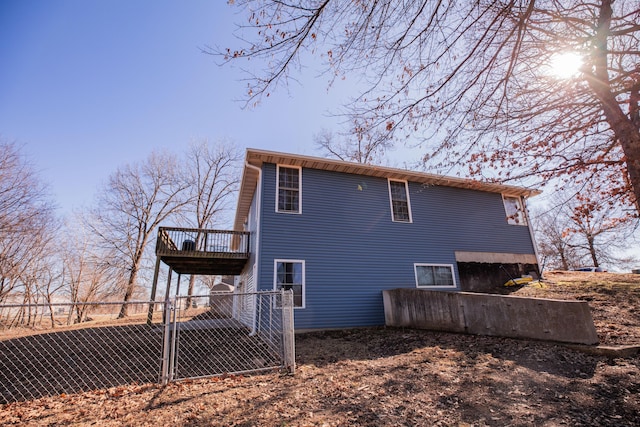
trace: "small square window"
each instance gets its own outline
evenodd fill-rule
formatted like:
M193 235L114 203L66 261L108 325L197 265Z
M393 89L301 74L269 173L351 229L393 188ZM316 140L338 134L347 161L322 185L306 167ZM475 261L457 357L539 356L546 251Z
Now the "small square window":
M448 264L444 265L436 264L414 264L416 283L416 287L451 288L455 288L456 286L453 266Z

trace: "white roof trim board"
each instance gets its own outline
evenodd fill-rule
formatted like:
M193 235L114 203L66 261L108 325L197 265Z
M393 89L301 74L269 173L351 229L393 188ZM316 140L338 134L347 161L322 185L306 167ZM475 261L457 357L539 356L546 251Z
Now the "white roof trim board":
M418 183L476 190L515 196L530 197L540 194L539 190L496 183L490 183L469 179L439 175L422 172L349 162L339 160L308 156L253 149L247 149L245 163L261 168L263 163L282 164L314 169L401 180ZM257 186L258 172L251 168L245 166L242 177L234 226L234 230L242 230L244 221L247 218L253 195Z

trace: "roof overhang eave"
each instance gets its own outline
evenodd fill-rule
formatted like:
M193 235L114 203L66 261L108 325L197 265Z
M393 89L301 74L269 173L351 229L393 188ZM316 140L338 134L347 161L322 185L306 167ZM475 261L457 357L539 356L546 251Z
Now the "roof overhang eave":
M276 152L266 150L246 149L246 162L242 178L233 230L244 230L243 224L247 219L253 196L257 187L259 172L254 168L262 168L263 163L280 164L345 173L418 182L427 185L437 185L503 194L528 198L541 194L541 190L498 183L484 182L463 178L446 176L387 167L348 162L339 160Z

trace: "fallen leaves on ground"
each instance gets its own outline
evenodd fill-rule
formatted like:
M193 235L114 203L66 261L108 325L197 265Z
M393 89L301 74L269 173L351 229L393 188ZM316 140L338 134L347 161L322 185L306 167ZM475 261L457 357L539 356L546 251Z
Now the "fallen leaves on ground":
M76 394L45 397L36 400L12 403L0 407L0 425L47 426L61 425L142 426L173 425L196 426L398 426L407 425L454 426L550 426L565 425L598 426L605 425L628 426L640 425L640 357L614 359L590 355L556 344L550 343L380 327L301 334L296 336L297 371L294 377L277 372L245 376L233 375L173 383L165 387L152 384L138 384ZM605 325L618 325L615 334L605 331L604 342L619 344L640 343L637 330L623 325L638 322L637 285L583 284L582 288L548 280L537 288L524 288L515 293L558 298L589 298L599 335Z

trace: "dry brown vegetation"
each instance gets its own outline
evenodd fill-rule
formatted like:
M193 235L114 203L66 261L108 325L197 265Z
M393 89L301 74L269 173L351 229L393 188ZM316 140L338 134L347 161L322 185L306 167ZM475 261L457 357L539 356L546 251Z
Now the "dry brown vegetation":
M76 394L45 397L33 401L13 403L0 407L0 424L37 426L64 425L148 426L152 425L319 426L476 425L597 426L604 425L628 426L640 424L640 356L620 357L595 356L561 345L549 343L388 328L368 328L355 330L310 333L297 336L297 371L294 377L276 372L250 376L230 376L175 383L163 388L153 384L128 385ZM515 295L588 300L591 307L601 342L608 345L640 344L639 321L640 275L549 273L545 282L516 290Z
M574 299L588 301L601 345L640 345L640 275L634 274L570 272L558 271L545 274L545 279L539 284L525 287L516 291L514 295L559 299Z

